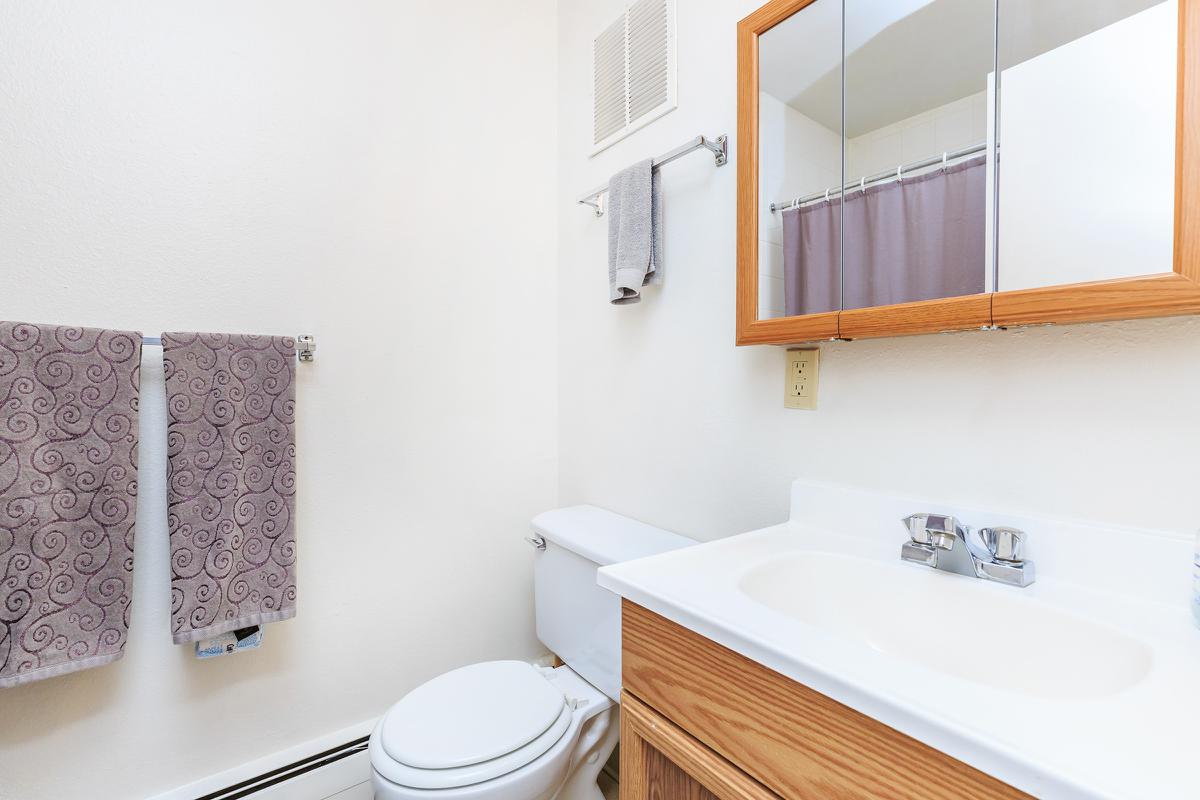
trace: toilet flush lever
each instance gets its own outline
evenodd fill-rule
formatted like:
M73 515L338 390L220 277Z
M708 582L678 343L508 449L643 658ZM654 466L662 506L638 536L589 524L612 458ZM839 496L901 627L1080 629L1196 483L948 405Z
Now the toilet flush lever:
M525 537L525 540L533 546L539 551L544 551L546 548L546 542L543 537L535 535L533 536Z

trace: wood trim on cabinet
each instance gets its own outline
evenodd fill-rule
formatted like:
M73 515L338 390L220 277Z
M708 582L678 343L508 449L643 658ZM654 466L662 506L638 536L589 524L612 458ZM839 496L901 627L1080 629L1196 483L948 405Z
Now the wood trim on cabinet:
M622 605L622 679L624 688L691 736L771 790L786 798L837 798L841 800L1008 800L1030 796L840 703L626 600Z
M878 307L764 320L758 320L758 90L759 84L758 37L814 0L773 0L738 23L738 167L737 344L794 344L835 337L850 339L928 333L997 326L1073 323L1200 313L1200 0L1179 0L1176 135L1175 209L1173 272L1166 273Z
M1178 273L1170 272L1156 275L995 293L992 303L993 325L1003 326L1083 322L1180 315L1200 312L1200 285Z
M788 343L795 344L839 338L839 311L808 315L759 320L753 322L744 330L739 330L737 345Z
M978 294L965 296L866 308L843 310L839 317L839 338L850 339L921 334L935 332L981 329L990 325L992 320L992 294Z
M757 87L759 82L757 33L746 27L744 19L737 32L738 70L737 172L736 295L736 341L737 345L761 343L747 338L751 327L757 319L758 293L758 269L744 269L745 264L758 264L758 127L759 107Z
M648 750L653 749L677 766L717 800L779 800L778 796L755 781L722 757L706 747L628 692L623 692L621 702L621 800L648 800L655 795L646 784L652 783L655 766Z
M1177 82L1175 224L1174 272L1200 285L1200 130L1196 129L1200 121L1200 10L1194 0L1179 0L1178 25L1179 44Z

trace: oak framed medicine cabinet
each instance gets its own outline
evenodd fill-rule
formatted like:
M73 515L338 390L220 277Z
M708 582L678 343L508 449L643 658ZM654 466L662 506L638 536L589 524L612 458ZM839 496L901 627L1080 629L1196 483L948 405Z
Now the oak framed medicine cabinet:
M1015 326L1114 320L1200 313L1200 0L1167 0L1172 22L1177 45L1167 66L1175 79L1173 97L1161 91L1173 117L1167 131L1174 144L1173 162L1158 180L1163 212L1160 269L1146 274L1009 289L998 278L996 248L992 248L987 267L991 274L985 292L847 309L843 295L836 308L810 313L768 315L764 313L762 280L777 280L763 274L760 246L773 247L760 231L767 201L761 189L763 66L761 56L764 38L788 23L795 29L818 3L837 3L841 13L841 126L846 128L847 78L846 21L868 0L772 0L738 23L737 285L736 343L783 345L829 339L856 339ZM988 111L989 147L998 154L997 140L1005 142L1005 159L1016 162L999 130L1004 118ZM846 167L847 133L834 130L841 139L841 179L834 186L850 187L859 178ZM992 70L983 70L982 81L986 81L986 104L999 108L997 95L1007 103L1007 96L994 89ZM997 190L988 182L989 202L998 208L1007 182L996 177ZM1008 79L996 55L1001 86ZM997 224L998 215L989 207L989 225ZM834 40L837 34L827 31L818 42ZM841 287L846 267L843 260L837 279ZM792 53L805 51L792 41L787 50ZM1061 203L1073 202L1069 186ZM837 128L836 113L829 113L832 128ZM843 243L852 232L839 228ZM1134 56L1123 52L1126 69ZM1005 4L1021 0L998 0L1002 14ZM1143 0L1140 6L1159 5L1155 0ZM835 19L835 12L811 19ZM853 191L843 188L848 204ZM1173 178L1173 206L1168 203Z

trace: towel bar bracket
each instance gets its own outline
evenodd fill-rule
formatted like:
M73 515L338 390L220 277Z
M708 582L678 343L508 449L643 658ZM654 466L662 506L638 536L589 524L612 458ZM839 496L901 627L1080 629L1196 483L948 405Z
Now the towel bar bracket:
M602 199L603 194L598 194L591 198L580 199L579 203L593 208L595 217L601 217L604 215L604 211Z
M716 147L709 143L705 144L714 154L715 162L716 166L722 166L726 164L728 159L727 145L728 141L726 135L720 135L715 139Z
M315 338L313 335L299 335L296 339L297 357L300 362L313 362L316 348Z

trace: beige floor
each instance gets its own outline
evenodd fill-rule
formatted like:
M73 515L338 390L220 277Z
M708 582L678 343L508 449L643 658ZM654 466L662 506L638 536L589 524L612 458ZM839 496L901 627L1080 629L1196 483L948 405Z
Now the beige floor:
M374 794L370 782L365 782L351 787L325 799L327 800L373 800Z

